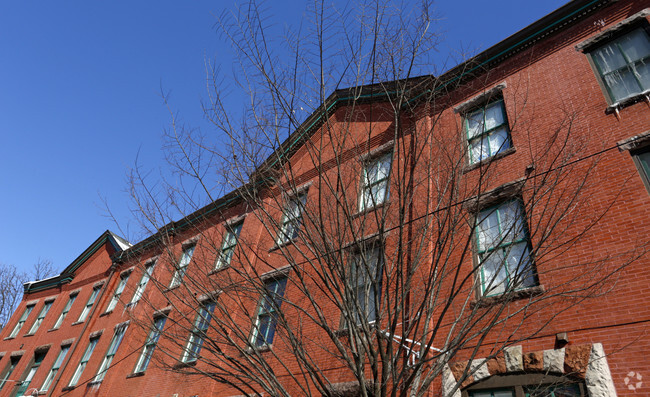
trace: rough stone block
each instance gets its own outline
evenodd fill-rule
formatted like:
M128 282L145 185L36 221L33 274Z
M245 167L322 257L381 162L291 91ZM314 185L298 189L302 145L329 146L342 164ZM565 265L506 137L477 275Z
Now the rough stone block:
M537 351L535 352L531 352L524 354L522 358L523 358L524 370L532 372L543 371L544 367L543 360L543 352Z
M563 348L561 349L551 349L543 351L543 366L545 372L556 373L563 373L564 371L565 349Z
M592 344L589 360L589 362L585 377L585 383L590 397L616 397L616 392L602 344L598 343Z
M589 360L591 349L591 345L578 345L576 346L566 346L565 351L564 372L567 374L573 375L584 379Z
M522 348L520 344L515 346L508 347L504 349L504 354L506 369L507 372L514 372L523 371Z

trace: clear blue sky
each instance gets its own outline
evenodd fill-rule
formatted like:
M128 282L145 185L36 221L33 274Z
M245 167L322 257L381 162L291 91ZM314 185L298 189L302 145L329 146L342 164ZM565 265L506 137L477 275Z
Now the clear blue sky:
M0 184L0 262L27 269L40 258L52 260L57 270L62 270L107 228L122 234L107 216L101 197L105 197L128 238L138 234L128 211L125 174L139 153L139 161L152 170L163 165L161 132L171 121L159 95L161 87L170 92L172 105L186 123L199 128L208 128L202 116L200 101L206 94L204 60L213 59L226 72L233 68L229 48L215 31L215 17L234 1L120 1L107 2L83 1L5 1L0 16ZM564 4L565 0L523 1L519 0L465 1L441 0L436 7L440 20L437 27L445 36L444 52L462 48L476 51L487 48ZM297 24L302 16L303 2L282 0L267 3L282 23Z

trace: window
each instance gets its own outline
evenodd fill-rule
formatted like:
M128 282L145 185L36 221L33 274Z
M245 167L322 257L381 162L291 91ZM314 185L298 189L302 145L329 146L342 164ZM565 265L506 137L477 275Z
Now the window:
M124 290L125 286L129 279L130 273L125 273L121 275L120 280L115 290L114 294L107 307L105 312L110 312L114 310L116 306L119 301L120 297Z
M550 385L530 386L524 387L525 397L578 397L582 396L579 384L566 384L564 385Z
M186 363L196 361L198 358L207 332L209 328L209 326L215 306L215 302L207 302L200 308L182 358L182 361Z
M152 275L157 261L150 261L145 267L144 272L137 286L131 301L129 305L134 305L139 301L142 296L144 292L148 282Z
M282 301L287 282L287 276L270 280L265 283L265 293L261 298L258 306L257 315L253 330L251 339L253 346L258 348L272 345L277 324L277 318Z
M127 323L122 325L118 325L112 338L105 356L93 381L94 382L101 382L104 378L106 373L110 367L114 357L118 349L123 338L125 332L127 328Z
M61 326L71 307L77 296L76 293L75 295L71 295L64 308L53 327L53 329L57 329Z
M505 108L503 99L490 102L484 106L467 113L464 120L468 143L469 164L474 164L493 156L510 148L510 138Z
M471 391L468 392L469 397L555 397L580 397L585 395L581 390L581 385L574 383L563 383L565 384L553 385L539 385L531 386L519 385L508 388L491 389Z
M29 315L35 306L35 304L31 304L26 307L18 322L14 328L9 336L11 338L12 338L16 337L24 325Z
M2 376L2 380L0 382L0 389L1 391L11 376L15 368L20 360L22 356L18 356L16 357L10 357L10 362L3 372Z
M195 249L195 245L184 247L181 257L169 288L173 288L179 286L185 274L192 257Z
M61 366L71 346L63 346L53 365L44 382L41 388L41 391L47 391L51 385Z
M284 210L282 219L281 228L277 242L278 246L284 244L292 240L298 236L302 221L302 214L306 201L307 193L305 192L289 200Z
M167 318L165 315L155 318L153 328L150 332L145 343L145 345L136 365L134 373L144 372L147 368L152 357L154 351Z
M219 269L229 265L233 255L235 247L236 247L238 238L242 228L244 222L240 222L233 225L226 225L226 231L217 261L215 268Z
M29 331L28 334L33 334L37 331L51 307L53 303L53 301L48 301L50 302L45 302L44 305L39 313L37 318L32 326Z
M95 286L91 294L78 319L77 322L84 322L90 312L93 305L101 288L101 286Z
M633 30L590 51L590 55L611 103L615 103L630 97L650 90L650 36L646 27L638 27Z
M23 396L29 387L30 384L40 365L44 358L46 353L36 353L31 365L27 371L24 375L23 379L19 383L19 387L16 392L15 396Z
M374 159L366 164L363 170L361 180L361 185L359 203L359 209L362 210L374 207L385 202L389 196L389 178L392 160L392 151Z
M76 386L87 364L91 357L95 347L98 341L99 337L91 338L89 344L87 347L78 366L77 367L70 381L69 386Z
M356 296L356 306L354 312L356 324L361 324L362 320L370 323L377 320L377 304L381 297L381 292L383 259L382 250L380 246L375 245L356 253L351 257L350 264L350 286L353 290L353 295Z
M481 293L486 296L503 294L507 291L528 288L537 284L529 251L529 244L523 210L518 200L512 200L505 203L482 210L478 214L477 240L478 256L480 267Z
M490 390L486 391L481 391L469 393L471 397L515 397L515 395L514 391L510 390Z
M646 146L638 150L630 151L632 156L646 188L650 193L650 146Z

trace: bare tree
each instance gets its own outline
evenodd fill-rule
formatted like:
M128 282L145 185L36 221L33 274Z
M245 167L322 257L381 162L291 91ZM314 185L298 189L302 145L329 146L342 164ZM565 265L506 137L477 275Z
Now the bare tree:
M22 296L23 290L24 275L19 272L15 267L10 265L0 264L0 324L4 327L16 308Z
M52 276L56 274L52 265L51 261L44 259L39 259L29 274L18 270L15 266L6 264L0 264L0 328L3 328L16 309L22 297L24 289L23 284L31 280L40 280Z
M431 5L426 3L407 14L380 1L341 11L316 1L308 14L310 25L284 34L283 48L272 44L273 29L259 4L252 2L219 19L224 34L233 44L241 65L236 84L250 95L250 104L239 123L232 116L225 93L230 88L212 68L211 98L204 108L218 133L203 136L174 122L168 132L170 162L178 178L151 184L137 166L131 174L131 193L143 226L157 238L158 262L172 277L150 280L172 306L154 362L170 370L211 378L245 394L338 396L351 389L364 396L424 396L453 362L467 363L450 388L456 391L477 369L471 360L495 358L508 347L542 333L554 319L607 292L619 271L645 253L646 241L619 255L579 257L571 254L601 225L616 197L605 203L592 201L602 177L579 110L569 107L541 132L535 121L535 104L528 101L527 81L509 82L510 107L506 133L529 138L521 169L505 170L484 151L504 152L511 146L509 135L492 148L485 148L487 138L460 139L468 130L448 116L456 94L471 91L462 69L445 75L449 80L417 75L434 63L432 55L440 38L432 28ZM144 339L149 332L152 312L159 309L160 299L143 298L146 314L139 317ZM487 98L478 108L480 118L501 94L484 93ZM474 79L481 84L494 78L483 69ZM181 254L178 245L190 236L200 237L187 243ZM233 191L215 203L225 185ZM180 214L186 217L179 223L170 223Z

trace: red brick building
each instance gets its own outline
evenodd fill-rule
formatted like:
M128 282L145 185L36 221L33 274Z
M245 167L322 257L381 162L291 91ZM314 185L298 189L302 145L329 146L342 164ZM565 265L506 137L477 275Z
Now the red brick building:
M335 91L255 172L250 182L133 246L109 231L103 234L57 277L26 284L24 299L0 336L0 396L41 395L198 396L283 395L403 395L498 397L648 395L650 372L648 261L650 193L650 7L641 0L575 0L444 74Z

